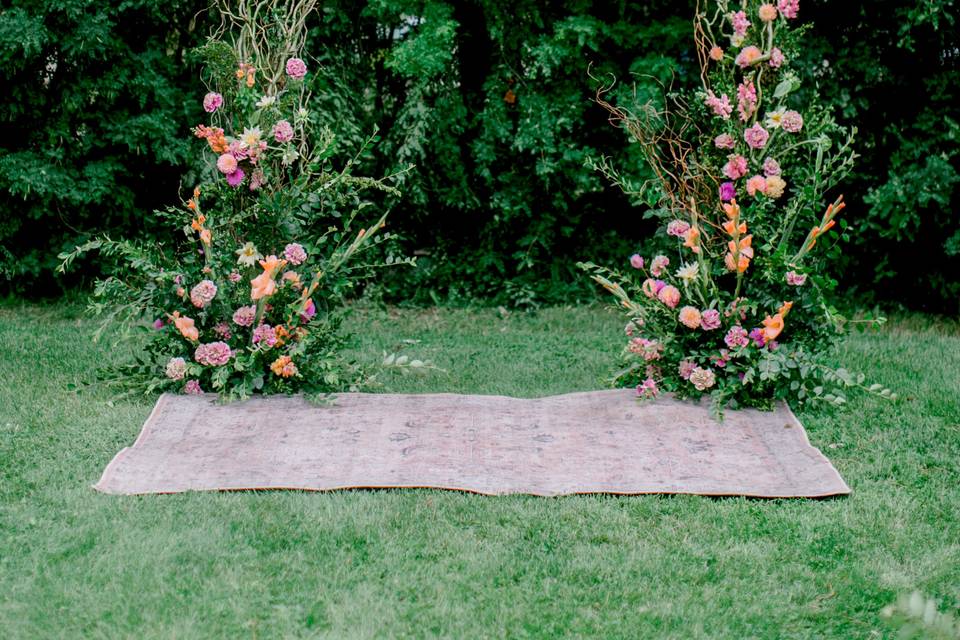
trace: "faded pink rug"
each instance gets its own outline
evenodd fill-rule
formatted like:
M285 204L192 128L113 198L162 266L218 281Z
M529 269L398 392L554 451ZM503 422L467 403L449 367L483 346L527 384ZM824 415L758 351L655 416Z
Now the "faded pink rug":
M631 390L608 390L534 399L448 394L407 395L385 394L340 394L332 406L314 406L297 397L269 397L222 405L212 396L162 395L133 446L118 452L94 488L109 494L172 493L190 491L260 489L331 490L353 488L431 487L494 495L519 493L546 496L589 493L735 495L757 497L821 497L851 493L842 478L820 451L809 444L805 430L785 404L772 412L728 411L722 424L712 421L705 406L665 398L649 404L638 404Z

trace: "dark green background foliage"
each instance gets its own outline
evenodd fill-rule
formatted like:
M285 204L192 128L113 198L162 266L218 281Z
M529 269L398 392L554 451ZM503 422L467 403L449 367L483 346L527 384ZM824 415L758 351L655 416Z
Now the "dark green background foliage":
M420 258L418 268L395 274L382 288L389 298L455 302L481 298L516 304L559 301L589 295L590 287L572 269L577 258L618 263L651 231L643 216L646 206L619 193L585 163L605 155L640 180L646 175L638 155L591 100L598 78L616 74L620 99L627 99L633 83L643 97L661 83L689 89L698 82L691 30L692 4L665 1L629 2L519 0L326 2L313 21L307 51L325 118L340 135L344 154L356 149L376 124L381 143L363 160L375 175L416 163L417 169L403 179L404 200L392 212L391 226ZM16 287L39 281L36 292L76 283L54 283L50 271L58 251L96 231L154 233L151 209L176 201L179 186L192 187L190 127L202 120L197 69L186 54L210 28L204 2L25 2L0 12L0 72L6 89L0 143L0 268ZM960 173L960 67L959 8L950 0L884 0L868 3L803 0L800 18L815 25L806 38L806 90L818 90L842 123L859 128L857 173L843 190L850 205L842 247L844 283L863 295L955 312L960 291Z

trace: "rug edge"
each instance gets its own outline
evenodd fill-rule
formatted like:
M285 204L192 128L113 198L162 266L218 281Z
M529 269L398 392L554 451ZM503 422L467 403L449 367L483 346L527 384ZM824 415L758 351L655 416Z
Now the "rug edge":
M113 491L108 488L109 483L115 468L131 449L138 446L146 439L151 427L157 416L161 407L168 401L170 394L166 393L162 393L158 398L154 406L141 427L137 437L131 446L124 447L117 453L113 457L104 469L98 481L90 487L101 493L113 495L135 495Z

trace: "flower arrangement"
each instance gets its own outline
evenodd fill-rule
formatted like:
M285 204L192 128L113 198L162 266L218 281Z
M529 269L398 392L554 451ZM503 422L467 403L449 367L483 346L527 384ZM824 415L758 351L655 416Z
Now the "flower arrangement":
M149 322L151 327L144 354L112 370L105 379L120 386L150 392L165 390L193 394L214 391L227 398L243 398L256 392L320 394L360 385L366 378L358 366L342 357L341 298L375 267L410 263L389 254L384 213L362 225L369 204L361 196L370 188L395 195L391 180L352 176L353 161L338 171L333 166L335 137L329 130L315 127L306 83L311 69L299 53L304 37L304 19L316 2L309 0L292 1L282 15L271 9L269 0L245 0L220 7L226 26L200 50L207 89L200 102L209 119L192 130L205 156L206 178L183 204L156 214L183 232L185 239L167 246L97 238L61 256L63 270L85 252L95 250L117 258L117 273L97 283L92 309L106 316L97 336L128 337ZM365 253L375 258L356 264Z
M649 102L633 109L612 104L604 98L613 85L600 87L596 99L639 145L655 178L639 190L658 206L651 213L662 221L650 256L631 255L629 276L588 262L579 265L616 298L627 317L625 356L627 364L617 378L618 384L636 386L639 396L650 399L667 390L680 397L710 397L718 414L726 406L769 407L775 399L844 401L843 388L858 386L891 398L890 391L877 385L865 386L863 377L823 365L820 358L847 322L826 302L833 285L820 247L835 240L845 206L842 196L826 198L853 165L852 136L814 103L802 111L797 91L801 83L790 67L802 44L794 24L799 12L799 0L771 2L714 0L696 11L695 34L703 87L692 96L667 94L661 107ZM617 184L630 192L632 183L604 161L595 165Z

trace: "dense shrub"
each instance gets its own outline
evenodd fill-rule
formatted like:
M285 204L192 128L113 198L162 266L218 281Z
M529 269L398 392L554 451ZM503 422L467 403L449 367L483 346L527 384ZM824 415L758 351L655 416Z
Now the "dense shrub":
M424 301L487 298L515 304L573 299L590 291L572 266L578 258L623 259L650 230L643 194L629 198L610 188L592 165L606 153L641 176L642 160L625 136L607 126L603 111L590 101L598 82L610 73L635 80L639 92L658 82L689 89L698 79L683 74L693 56L688 17L696 3L515 0L374 0L367 2L330 1L312 19L308 49L318 53L315 89L328 125L340 133L339 148L353 154L376 124L380 143L362 158L365 171L381 176L414 162L418 169L402 179L405 198L392 213L393 227L420 257L419 266L387 284L387 296ZM112 4L73 1L27 3L0 13L4 81L13 107L0 113L0 189L11 197L2 202L0 269L19 283L46 277L58 250L94 230L155 229L147 210L174 200L180 177L190 171L181 145L167 142L199 121L199 97L189 83L195 72L184 53L207 29L190 26L199 5L185 1ZM817 24L808 41L805 87L817 87L840 123L857 127L859 161L846 198L865 230L844 237L846 286L916 305L955 310L960 292L958 198L958 9L951 0L888 0L864 4L802 0L799 21ZM114 131L121 126L139 133L130 146Z

